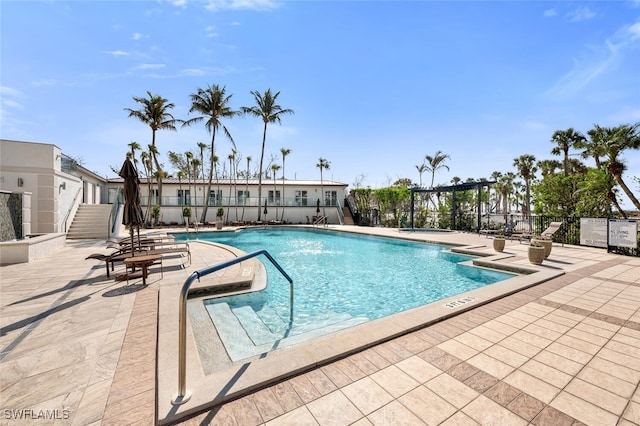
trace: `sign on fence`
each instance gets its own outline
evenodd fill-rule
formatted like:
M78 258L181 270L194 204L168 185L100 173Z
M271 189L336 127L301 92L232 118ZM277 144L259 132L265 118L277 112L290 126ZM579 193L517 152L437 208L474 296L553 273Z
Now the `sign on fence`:
M607 218L580 218L580 245L607 248Z
M608 245L611 246L623 247L636 249L638 245L638 220L609 219Z

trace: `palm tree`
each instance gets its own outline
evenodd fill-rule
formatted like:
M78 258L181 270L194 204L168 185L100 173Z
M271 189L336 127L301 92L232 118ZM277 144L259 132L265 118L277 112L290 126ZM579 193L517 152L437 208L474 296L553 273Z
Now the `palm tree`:
M284 221L284 214L286 202L285 193L285 158L291 153L291 149L283 148L281 148L280 151L282 155L282 168L283 172L282 179L282 196L283 202L282 207L283 205L282 212L281 221Z
M448 159L450 159L449 155L445 154L438 150L433 157L429 155L425 155L426 165L426 170L431 173L431 181L430 188L433 189L434 182L435 178L435 174L439 169L446 168L449 172L449 167L443 163ZM434 201L434 209L437 210L438 208ZM430 194L428 199L431 199Z
M525 184L525 190L524 209L523 213L528 217L531 212L530 208L531 196L530 189L531 181L535 176L537 169L535 166L535 156L528 154L524 154L515 159L513 165L517 168L520 175L523 179Z
M174 108L174 104L159 95L154 95L148 91L147 94L148 98L138 97L132 99L142 107L138 111L130 108L124 108L124 110L130 112L128 116L136 118L149 126L152 131L152 138L151 145L154 150L150 150L156 170L161 173L156 173L159 177L157 182L158 186L158 204L162 205L162 183L161 179L162 173L162 167L158 159L158 153L156 145L156 130L165 130L176 131L176 126L181 120L175 119L169 110Z
M567 130L558 130L553 133L551 140L550 141L558 145L552 149L551 153L554 155L563 155L564 172L566 176L570 175L569 158L569 150L573 147L578 146L586 140L585 136L572 128L568 128Z
M130 158L137 170L137 166L138 160L135 155L135 151L141 150L141 146L135 141L133 141L128 144L131 150L128 152L127 157Z
M427 165L423 163L424 164L418 165L415 166L419 174L419 186L422 187L422 175L426 170L427 172Z
M559 169L562 165L559 161L555 160L545 159L547 160L541 160L537 162L537 167L541 170L542 177L549 175L553 176L558 168Z
M604 149L604 142L606 134L606 129L595 124L595 127L587 132L589 139L586 139L577 144L576 147L584 150L580 155L585 159L593 156L597 170L598 169L602 169L601 158L605 156Z
M281 168L280 165L276 164L271 164L271 169L273 173L274 189L274 193L273 197L275 206L276 208L275 215L276 221L278 217L278 205L279 205L277 196L276 177L276 172Z
M145 175L147 182L148 198L147 205L147 209L145 215L145 223L148 218L151 210L151 198L152 184L151 177L153 173L153 163L150 154L144 151L141 154L141 160L144 170Z
M194 183L193 188L193 201L190 200L194 207L194 217L196 218L195 222L197 223L197 196L197 182L198 168L202 166L202 164L200 160L196 158L192 158L190 163L192 168L192 175L194 176L193 183Z
M607 158L607 169L634 205L636 209L640 210L640 202L627 185L622 178L622 174L626 170L626 166L619 157L622 152L629 149L640 149L640 122L633 125L626 124L612 128L606 129L606 137L604 144L603 151Z
M200 163L202 168L201 175L204 180L205 173L204 166L205 163L204 158L204 151L209 147L206 143L200 142L198 142L197 145L200 150Z
M509 212L509 195L513 188L513 182L516 176L512 172L508 172L500 177L501 189L502 199L503 203L503 207L502 211L504 218L506 224L507 216Z
M499 212L500 206L499 204L501 191L501 185L498 184L500 184L499 179L502 175L502 173L498 171L493 171L490 176L492 181L495 181L496 183L494 186L495 193L495 197L496 205L495 203L496 213L498 213ZM491 211L491 209L488 210Z
M204 89L198 88L196 93L191 93L190 98L192 103L189 113L195 112L202 115L185 121L183 125L189 125L206 120L205 127L212 134L210 149L210 167L206 193L205 194L201 222L205 223L207 214L213 177L215 149L215 138L219 128L222 128L223 132L231 142L235 150L235 143L230 133L221 120L224 118L232 118L239 113L231 109L229 103L232 95L226 95L226 87L217 85L212 86L208 86Z
M323 200L322 204L323 208L323 215L326 219L325 207L326 201L324 193L323 184L323 171L324 169L329 170L330 168L330 162L324 158L320 157L317 164L315 165L320 169L321 187L321 196Z
M251 107L242 107L241 110L244 114L248 114L262 119L264 125L259 169L258 206L261 206L263 164L266 138L267 126L270 123L281 123L281 116L295 113L290 109L285 109L276 103L278 97L280 92L272 94L271 89L267 89L263 94L257 91L249 92L253 95L256 105ZM258 207L258 221L261 221L261 209Z

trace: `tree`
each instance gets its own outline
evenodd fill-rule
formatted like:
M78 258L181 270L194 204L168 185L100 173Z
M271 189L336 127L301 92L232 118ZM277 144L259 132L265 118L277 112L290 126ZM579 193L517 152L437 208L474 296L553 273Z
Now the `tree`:
M624 181L622 177L626 167L620 156L625 150L636 149L640 149L640 122L633 125L627 124L612 128L606 129L603 151L607 158L607 171L614 177L616 181L634 205L636 209L640 210L640 202Z
M154 95L148 91L147 94L148 98L138 97L132 99L142 107L137 110L129 108L124 109L129 112L129 116L137 119L148 125L152 131L152 137L151 146L154 148L150 150L157 173L158 179L157 183L158 187L158 204L162 205L162 166L159 162L158 157L158 151L156 145L156 130L165 130L176 131L176 124L182 121L175 118L169 111L174 108L174 104L159 95Z
M535 176L537 169L535 166L535 156L528 154L524 154L515 159L513 165L517 168L518 172L524 181L525 186L524 209L523 213L528 217L532 214L530 209L531 197L530 189L531 181Z
M419 185L421 188L423 184L422 181L422 176L425 171L427 171L427 166L424 162L423 164L415 166L419 174Z
M210 147L207 144L202 142L198 142L197 145L200 150L200 158L199 158L202 169L201 174L201 176L204 180L205 175L204 164L205 164L204 157L204 151Z
M448 159L450 159L449 155L445 154L438 150L433 157L429 155L425 155L426 165L426 170L431 173L431 181L430 188L433 189L434 185L435 178L435 174L439 169L446 168L449 172L449 168L444 162ZM435 209L437 210L437 206L433 203ZM430 194L428 199L431 199Z
M282 210L282 215L280 220L284 222L284 215L286 203L285 192L285 162L286 156L287 156L291 153L291 149L283 148L281 148L280 151L282 155L282 168L283 172L282 179L282 195L283 199Z
M128 144L129 148L130 146L130 150L127 154L127 157L130 158L137 170L137 168L138 160L135 155L136 151L137 151L141 150L141 146L135 141L133 141Z
M324 194L323 183L323 171L324 169L329 170L330 168L330 162L324 158L320 157L317 164L315 165L320 169L321 191L321 195L323 200L322 204L323 208L323 215L326 219L325 207L326 201Z
M263 131L262 144L259 168L258 197L258 205L261 206L262 186L262 181L263 165L266 139L267 127L269 123L281 123L281 116L295 113L290 109L285 109L276 103L280 92L272 94L271 89L267 89L264 93L253 91L249 92L253 95L256 105L251 107L241 107L242 113L255 116L263 120ZM261 209L258 207L258 221L261 221Z
M553 133L551 140L550 141L558 145L552 149L551 153L554 155L563 155L564 172L567 177L570 173L569 162L569 150L573 147L580 146L586 139L584 135L572 128L568 128L567 130L558 130Z
M245 192L243 198L243 208L242 213L241 220L244 221L244 216L246 203L248 196L248 189L250 173L250 164L252 157L247 155L246 160L247 160L246 179Z
M206 119L205 126L211 135L210 154L210 166L206 192L204 198L201 222L206 223L206 218L208 209L213 178L215 147L215 138L220 127L235 149L236 147L232 137L226 126L222 123L222 119L231 119L239 113L231 109L229 105L232 95L226 95L226 87L217 85L213 85L205 88L198 88L196 93L191 93L190 98L192 103L189 113L195 112L202 115L185 121L183 125L189 125L200 122Z
M541 160L537 162L537 166L540 170L543 178L548 175L554 175L557 169L558 169L563 165L559 161L555 160L545 159L547 160Z

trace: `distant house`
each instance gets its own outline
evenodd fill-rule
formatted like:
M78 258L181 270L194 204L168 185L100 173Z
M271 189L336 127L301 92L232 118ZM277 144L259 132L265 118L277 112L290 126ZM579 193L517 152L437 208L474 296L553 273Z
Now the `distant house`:
M220 179L212 184L207 217L202 221L201 214L207 186L206 180L189 181L185 179L167 178L163 179L162 200L158 200L158 190L154 180L150 186L145 178L141 178L140 191L143 210L146 214L154 206L159 206L160 214L158 221L167 224L184 224L183 208L188 205L191 209L190 222L216 222L216 212L221 207L224 211L223 221L229 224L241 222L257 222L259 215L262 222L279 221L296 224L313 222L316 217L326 215L328 223L343 223L342 205L348 184L328 180L316 180L262 179L262 199L258 200L258 179L238 180ZM67 233L79 207L84 204L118 204L122 199L120 195L123 185L123 179L119 177L106 179L83 167L52 144L7 140L0 140L0 190L7 200L10 194L21 199L23 230L17 234ZM2 218L3 227L9 228L11 217ZM98 224L103 230L109 224ZM151 216L146 219L151 224Z

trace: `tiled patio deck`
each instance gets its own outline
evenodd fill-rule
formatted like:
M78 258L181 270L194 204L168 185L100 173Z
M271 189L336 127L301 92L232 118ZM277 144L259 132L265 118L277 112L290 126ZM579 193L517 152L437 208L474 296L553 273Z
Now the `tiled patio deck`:
M349 356L232 401L184 422L188 424L394 425L399 424L514 424L558 425L567 424L640 424L640 313L640 259L609 255L602 250L556 246L545 268L563 268L567 274L431 326ZM100 250L105 244L72 242L64 250L29 264L0 268L2 307L1 360L0 365L2 424L14 424L19 410L32 410L29 415L55 414L60 418L43 424L154 424L156 413L156 353L159 286L180 285L191 271L221 260L224 255L193 244L193 265L188 270L167 270L162 281L152 274L149 287L128 293L122 292L123 285L105 279L103 265L83 260L87 254ZM419 237L471 244L489 244L491 240L465 233ZM506 251L514 255L509 262L525 264L526 245L509 241Z

